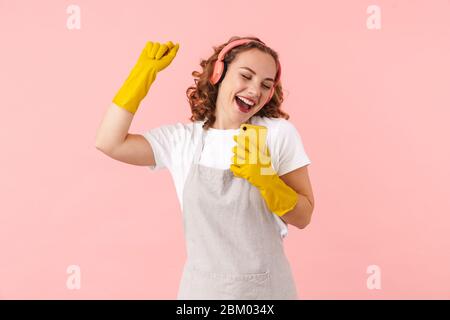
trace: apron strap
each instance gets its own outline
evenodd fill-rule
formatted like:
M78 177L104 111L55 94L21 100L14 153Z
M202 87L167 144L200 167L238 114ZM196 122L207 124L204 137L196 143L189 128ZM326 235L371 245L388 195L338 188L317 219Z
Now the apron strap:
M201 132L200 137L198 140L194 154L194 162L195 164L199 163L200 158L202 150L203 150L204 138L205 134L206 136L206 131L201 125Z

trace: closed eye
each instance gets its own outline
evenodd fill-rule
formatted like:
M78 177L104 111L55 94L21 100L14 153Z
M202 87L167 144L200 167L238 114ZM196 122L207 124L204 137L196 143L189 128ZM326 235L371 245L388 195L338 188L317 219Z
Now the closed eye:
M244 75L242 75L242 77L248 80L252 79L250 78L252 77L248 77ZM271 88L265 85L263 85L264 88L269 89Z

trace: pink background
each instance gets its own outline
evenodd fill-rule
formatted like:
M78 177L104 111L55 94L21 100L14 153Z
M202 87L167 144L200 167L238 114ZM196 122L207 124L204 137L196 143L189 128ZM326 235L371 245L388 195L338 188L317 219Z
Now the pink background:
M204 0L171 2L130 1L11 1L0 1L1 164L0 169L0 299L175 299L185 256L181 212L169 171L150 172L149 168L129 165L110 159L95 148L95 136L101 120L113 97L129 73L146 41L180 42L180 49L173 63L159 75L135 117L129 132L140 133L160 125L188 121L190 110L184 92L193 82L191 71L200 70L199 61L213 53L212 46L219 45L234 35L259 37L280 53L286 98L284 107L299 131L312 163L309 168L316 204L311 225L301 231L290 225L285 244L301 299L450 299L450 169L449 126L450 110L450 0L418 1L237 1L217 2ZM81 30L66 29L67 8L71 3L81 7ZM380 5L382 30L369 30L366 25L369 5ZM66 268L77 264L81 269L81 290L68 290ZM367 267L378 265L381 271L381 289L370 290L367 286Z

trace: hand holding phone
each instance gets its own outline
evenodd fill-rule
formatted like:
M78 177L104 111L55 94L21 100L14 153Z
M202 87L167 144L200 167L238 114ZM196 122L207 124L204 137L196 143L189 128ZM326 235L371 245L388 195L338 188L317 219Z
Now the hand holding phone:
M267 128L263 126L244 124L240 128L240 133L233 139L238 143L233 148L233 162L230 167L230 169L236 177L247 179L254 187L258 188L268 207L276 215L281 216L290 211L295 207L298 201L298 194L282 180L280 178L272 167L269 149L266 144L267 132Z

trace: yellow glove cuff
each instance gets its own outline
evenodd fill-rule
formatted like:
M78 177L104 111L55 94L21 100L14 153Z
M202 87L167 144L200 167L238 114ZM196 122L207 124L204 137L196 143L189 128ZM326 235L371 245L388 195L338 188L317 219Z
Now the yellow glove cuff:
M290 187L276 174L271 176L270 181L267 182L263 187L259 188L260 192L266 203L269 209L275 214L281 217L288 212L294 209L298 202L298 196L297 192Z

